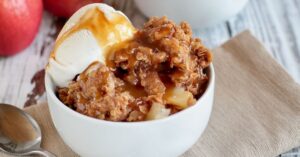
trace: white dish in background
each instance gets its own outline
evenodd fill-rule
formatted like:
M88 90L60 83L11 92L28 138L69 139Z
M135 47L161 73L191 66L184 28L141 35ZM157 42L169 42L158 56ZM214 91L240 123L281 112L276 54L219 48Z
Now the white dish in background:
M60 101L55 94L56 85L46 71L45 83L48 102L49 107L52 120L56 129L63 140L70 148L81 156L86 157L171 157L175 157L181 155L190 148L200 137L207 125L210 116L213 103L215 82L215 76L213 67L211 64L209 68L209 81L207 89L200 99L192 106L166 118L151 121L135 122L113 122L92 118L81 114L69 108Z
M166 15L168 18L173 20L177 22L186 21L191 24L192 28L203 28L214 25L223 21L238 13L245 5L249 0L134 0L137 6L145 15L149 17L154 16L162 16Z

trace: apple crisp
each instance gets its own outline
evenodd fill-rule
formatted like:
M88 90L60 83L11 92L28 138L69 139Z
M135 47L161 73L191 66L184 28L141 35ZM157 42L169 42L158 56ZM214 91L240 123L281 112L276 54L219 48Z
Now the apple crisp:
M68 87L64 88L58 88L57 93L60 100L66 105L78 112L95 118L112 121L139 121L163 118L180 111L194 104L199 97L205 92L208 81L208 76L206 70L212 60L211 52L201 43L200 39L192 37L192 31L190 27L187 23L183 22L178 25L164 17L160 18L154 17L145 23L144 27L136 32L134 38L128 41L115 45L106 57L106 63L95 62L88 67L85 71L78 75Z

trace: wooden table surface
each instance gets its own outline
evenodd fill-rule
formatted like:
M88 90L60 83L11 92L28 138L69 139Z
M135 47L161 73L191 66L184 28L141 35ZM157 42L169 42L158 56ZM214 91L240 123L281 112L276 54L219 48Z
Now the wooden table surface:
M243 30L248 29L264 44L271 54L289 73L300 84L300 0L250 0L246 7L237 15L228 20L210 28L199 30L194 30L194 35L201 38L206 45L211 48L216 47ZM0 56L0 102L12 104L22 108L42 102L46 101L43 84L44 78L44 68L47 63L48 57L53 45L58 32L62 27L65 20L54 17L47 12L44 12L42 23L38 34L35 40L29 47L19 54L12 57L4 58ZM147 19L144 15L139 12L132 0L123 0L113 5L117 8L121 10L131 19L135 26L140 27ZM284 157L300 157L300 148L296 148L279 156ZM111 3L111 1L106 2Z

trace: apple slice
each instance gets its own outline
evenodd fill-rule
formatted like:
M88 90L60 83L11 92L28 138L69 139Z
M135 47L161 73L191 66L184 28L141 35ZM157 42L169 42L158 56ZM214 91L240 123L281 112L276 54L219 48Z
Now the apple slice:
M173 105L181 109L187 108L189 106L195 103L196 101L193 96L189 91L185 91L185 89L181 87L169 87L171 88L167 88L166 93L164 96L164 100L165 100L167 104Z
M166 108L165 107L163 104L157 103L153 103L150 109L150 110L147 115L146 119L149 120L161 119L169 116L171 112L171 110Z

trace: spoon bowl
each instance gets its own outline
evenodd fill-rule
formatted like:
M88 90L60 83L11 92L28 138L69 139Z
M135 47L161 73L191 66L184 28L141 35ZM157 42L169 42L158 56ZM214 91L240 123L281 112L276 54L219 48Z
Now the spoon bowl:
M47 151L40 148L40 145L42 140L42 136L40 128L37 122L28 114L22 110L14 106L6 104L0 104L0 151L8 154L20 156L37 154L48 157L52 157L56 156Z

